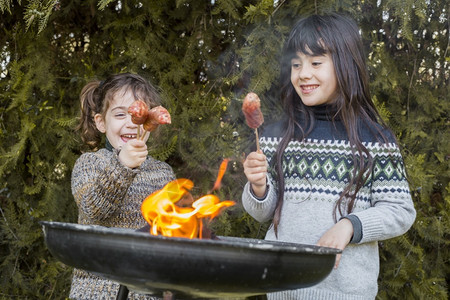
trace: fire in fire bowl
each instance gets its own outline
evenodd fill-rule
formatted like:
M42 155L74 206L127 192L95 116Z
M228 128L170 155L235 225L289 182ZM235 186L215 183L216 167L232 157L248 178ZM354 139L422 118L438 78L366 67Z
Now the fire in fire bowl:
M94 273L117 282L134 291L161 296L166 291L170 291L178 298L198 298L245 297L279 291L309 287L322 281L331 271L334 265L336 255L341 252L336 249L307 245L230 237L219 237L215 240L201 239L191 239L154 236L144 232L138 232L128 229L112 228L55 222L41 222L47 246L53 256L67 265Z

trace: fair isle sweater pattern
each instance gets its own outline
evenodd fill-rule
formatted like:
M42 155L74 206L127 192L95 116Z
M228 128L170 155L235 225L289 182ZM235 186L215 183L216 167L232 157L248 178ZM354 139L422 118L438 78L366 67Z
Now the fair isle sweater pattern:
M127 168L120 163L117 150L110 151L106 149L101 149L96 152L83 153L76 162L72 174L72 192L78 207L78 224L137 229L143 227L146 223L140 212L140 206L145 197L157 190L161 189L164 185L175 178L172 168L167 164L150 157L138 168L134 169ZM70 295L70 299L79 300L116 299L119 288L119 284L80 269L74 269ZM140 294L130 291L128 299L150 300L158 298Z
M285 151L282 164L285 181L285 192L288 197L297 197L298 194L311 195L312 200L320 200L325 196L331 200L339 198L341 192L349 183L354 171L351 147L348 141L332 141L312 139L307 139L303 142L293 141ZM396 145L391 143L382 146L378 143L364 143L371 153L375 160L372 172L363 175L367 178L357 197L356 205L363 208L371 199L371 188L374 181L392 192L409 193L409 188L403 184L398 185L394 184L406 180L401 156ZM273 137L261 138L261 145L268 160L269 165L273 165L275 152L280 140ZM272 179L277 177L275 169L270 168ZM309 184L298 184L302 181Z

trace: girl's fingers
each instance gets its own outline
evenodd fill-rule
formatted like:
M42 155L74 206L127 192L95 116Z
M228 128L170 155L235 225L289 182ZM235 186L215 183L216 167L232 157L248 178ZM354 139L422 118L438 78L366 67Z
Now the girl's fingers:
M244 168L250 168L254 169L258 168L267 169L267 161L265 158L261 160L250 157L249 157L245 160L244 164Z
M257 168L252 168L248 170L248 174L258 176L265 177L265 176L267 172L267 168L263 167L255 167Z
M244 168L244 172L249 182L256 186L266 186L266 178L268 167L266 158L264 154L255 152L251 152L247 157L243 164Z

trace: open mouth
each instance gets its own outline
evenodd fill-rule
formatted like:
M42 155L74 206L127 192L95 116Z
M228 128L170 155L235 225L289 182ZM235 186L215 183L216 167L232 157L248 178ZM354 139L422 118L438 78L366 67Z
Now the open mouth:
M320 85L301 85L300 87L303 94L309 94L316 90L319 86Z
M137 134L123 134L125 135L121 135L122 140L127 141L131 139L135 139L137 138Z

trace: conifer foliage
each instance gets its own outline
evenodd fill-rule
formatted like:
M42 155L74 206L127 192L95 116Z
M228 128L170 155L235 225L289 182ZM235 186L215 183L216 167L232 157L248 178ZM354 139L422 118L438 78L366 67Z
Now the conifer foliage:
M0 140L0 299L63 299L68 296L71 268L54 259L45 246L39 221L77 222L76 207L71 194L70 177L72 166L83 149L75 129L79 107L78 95L83 85L91 78L102 79L112 73L125 72L140 73L160 88L164 103L172 115L172 125L164 127L159 137L150 139L150 154L172 165L178 177L191 178L195 184L194 194L204 194L212 187L221 159L232 158L219 193L221 198L239 200L245 181L241 162L243 153L250 151L254 143L254 133L246 126L240 109L244 95L251 90L259 94L266 124L282 116L277 101L280 46L293 23L303 14L332 11L346 12L355 18L361 27L370 69L372 95L384 118L397 135L405 159L414 201L418 213L416 222L408 233L396 239L380 242L381 269L378 299L446 299L448 295L449 253L449 121L450 68L449 37L450 26L448 1L405 0L333 1L214 0L210 1L180 0L157 1L99 0L80 1L37 0L23 1L0 0ZM238 205L223 214L213 225L218 234L262 239L267 224L256 224Z

